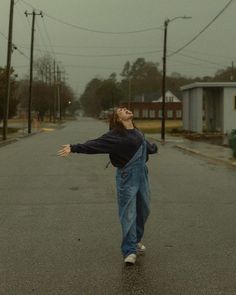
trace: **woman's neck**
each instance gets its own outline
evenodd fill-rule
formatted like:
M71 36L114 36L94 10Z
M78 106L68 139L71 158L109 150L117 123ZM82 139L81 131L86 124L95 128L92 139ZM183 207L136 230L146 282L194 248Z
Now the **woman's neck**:
M128 120L126 121L122 121L123 124L126 129L134 129L134 126L132 120Z

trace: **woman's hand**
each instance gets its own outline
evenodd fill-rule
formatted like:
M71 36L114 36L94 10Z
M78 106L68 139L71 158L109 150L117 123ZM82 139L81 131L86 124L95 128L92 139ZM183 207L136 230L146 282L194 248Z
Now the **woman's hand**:
M63 157L64 157L68 156L71 152L71 148L69 144L64 145L61 147L63 147L62 149L58 151L57 155Z

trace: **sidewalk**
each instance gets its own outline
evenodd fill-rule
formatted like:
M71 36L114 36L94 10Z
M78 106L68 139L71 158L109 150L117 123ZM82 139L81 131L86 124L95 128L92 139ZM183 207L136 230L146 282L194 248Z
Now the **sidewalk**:
M234 158L233 157L232 153L232 149L226 147L198 141L192 141L182 137L176 137L167 135L166 138L165 142L166 144L170 143L174 145L175 148L179 149L192 154L198 155L200 156L214 161L223 163L231 166L235 166L236 168L236 159ZM160 134L147 134L146 137L157 140L157 141L162 142Z
M49 122L45 122L39 123L40 122L32 123L31 129L31 133L29 135L28 132L28 126L26 121L23 122L10 122L8 123L8 127L12 128L16 128L19 130L16 132L7 134L7 139L3 140L1 134L0 137L0 147L17 141L22 138L30 136L37 134L41 132L45 132L52 131L56 129L63 127L63 123L61 124ZM2 127L2 123L1 122L0 127Z

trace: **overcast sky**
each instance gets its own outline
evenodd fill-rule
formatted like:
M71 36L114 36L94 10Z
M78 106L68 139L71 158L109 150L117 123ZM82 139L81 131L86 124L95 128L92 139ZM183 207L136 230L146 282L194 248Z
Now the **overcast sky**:
M126 34L122 32L138 31L150 28L162 28L165 18L171 19L178 16L192 16L190 20L178 19L168 24L168 53L173 52L189 41L209 23L223 8L230 0L83 0L15 0L13 42L28 58L30 54L30 35L31 17L25 18L24 11L32 12L32 6L46 14L43 19L37 15L36 22L35 45L35 58L40 56L49 51L57 61L62 63L68 75L68 81L77 93L82 93L86 84L94 77L106 78L113 72L120 73L126 60L133 62L139 57L144 57L148 61L162 63L163 35L162 29ZM188 76L202 76L214 74L216 70L231 65L232 61L236 61L236 0L235 0L213 24L190 45L178 54L168 58L167 65L168 74L175 72ZM7 41L1 34L8 36L9 0L0 0L0 66L5 66L6 60ZM15 50L12 57L12 64L20 78L29 72L29 60ZM77 28L85 28L93 31L114 32L121 34L97 33ZM61 23L66 22L78 27L72 27ZM58 18L60 23L52 18Z

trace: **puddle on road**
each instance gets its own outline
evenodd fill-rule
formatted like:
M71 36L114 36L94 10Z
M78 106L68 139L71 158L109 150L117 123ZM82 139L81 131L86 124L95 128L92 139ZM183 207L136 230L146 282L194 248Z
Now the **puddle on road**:
M78 187L70 187L69 190L76 191L80 190L79 189Z
M42 128L41 131L46 132L51 132L55 130L56 129L50 128Z

